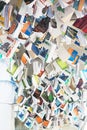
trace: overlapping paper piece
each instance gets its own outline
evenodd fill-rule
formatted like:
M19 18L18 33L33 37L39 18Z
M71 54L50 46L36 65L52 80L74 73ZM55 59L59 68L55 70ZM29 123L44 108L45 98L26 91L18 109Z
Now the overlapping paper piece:
M4 58L9 60L7 71L10 75L12 79L17 85L15 89L16 95L16 103L18 107L18 110L16 115L19 120L23 122L26 127L30 129L36 126L39 128L55 128L55 125L62 129L63 126L67 127L69 124L77 130L83 128L85 121L86 123L87 117L86 111L87 109L86 105L87 103L86 98L87 70L87 36L86 32L87 28L86 17L86 1L82 0L77 1L65 0L25 0L22 2L17 0L17 4L14 6L13 2L4 5L1 11L0 22L0 58L2 59ZM11 11L10 18L3 16L4 10L10 8L10 6L14 8ZM6 19L9 19L8 23L6 23Z

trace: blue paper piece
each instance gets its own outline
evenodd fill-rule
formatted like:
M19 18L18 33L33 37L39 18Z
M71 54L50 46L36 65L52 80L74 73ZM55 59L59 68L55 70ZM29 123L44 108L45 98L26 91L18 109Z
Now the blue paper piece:
M83 55L79 58L84 62L86 62L87 60L87 56L84 52Z
M61 104L61 103L56 97L55 102L55 104L58 108Z
M33 30L32 26L30 25L25 32L26 35L30 36Z
M59 78L63 80L64 81L66 81L68 77L69 76L66 76L63 72L60 76L59 74Z
M32 45L32 51L37 55L39 55L39 51L38 47L36 47L33 43Z

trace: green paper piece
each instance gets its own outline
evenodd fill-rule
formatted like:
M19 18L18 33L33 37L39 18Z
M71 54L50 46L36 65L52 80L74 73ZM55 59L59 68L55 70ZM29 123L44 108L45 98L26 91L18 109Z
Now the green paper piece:
M51 92L48 97L49 101L52 102L53 102L54 98L53 93Z
M32 86L32 78L29 76L27 76L27 81L30 86Z
M62 59L57 59L56 61L59 66L62 70L65 70L67 67L68 69L68 67L67 63L61 60Z
M47 92L44 92L42 95L43 99L48 102L49 100L47 94Z
M16 71L18 67L15 63L12 68L12 71L9 67L7 70L11 75L15 75L14 74Z
M2 59L2 54L0 54L0 59Z
M46 53L45 60L46 62L47 60L49 55L47 54Z
M64 10L60 5L59 7L58 5L57 10L63 12L64 14Z
M67 115L66 111L64 111L64 114Z
M22 85L23 83L24 88L26 88L26 85L23 79L22 81Z

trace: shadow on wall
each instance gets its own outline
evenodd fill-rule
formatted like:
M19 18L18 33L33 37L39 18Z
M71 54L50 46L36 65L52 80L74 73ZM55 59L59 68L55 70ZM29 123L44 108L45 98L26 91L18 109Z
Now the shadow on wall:
M22 122L21 123L19 119L15 119L15 130L28 130L28 128L26 128Z

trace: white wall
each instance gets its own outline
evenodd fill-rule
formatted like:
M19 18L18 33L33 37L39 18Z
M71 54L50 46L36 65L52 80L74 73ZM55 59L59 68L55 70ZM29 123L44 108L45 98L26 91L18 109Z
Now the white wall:
M13 106L12 105L4 104L0 104L0 130L15 130L14 119L13 114L14 116L13 111Z

